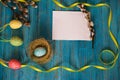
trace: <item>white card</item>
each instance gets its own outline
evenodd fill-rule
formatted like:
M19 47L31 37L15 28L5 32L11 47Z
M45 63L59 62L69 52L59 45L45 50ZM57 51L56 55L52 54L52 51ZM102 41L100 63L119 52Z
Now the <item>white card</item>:
M90 31L88 27L89 23L87 19L85 18L86 14L79 11L53 11L53 19L52 34L52 40L85 40L89 41L91 40L90 37Z

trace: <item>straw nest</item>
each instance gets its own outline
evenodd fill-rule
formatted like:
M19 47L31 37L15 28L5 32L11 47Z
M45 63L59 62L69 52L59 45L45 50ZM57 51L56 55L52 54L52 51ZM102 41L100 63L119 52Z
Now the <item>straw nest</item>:
M44 64L48 62L48 60L49 62L52 56L52 50L50 45L47 40L43 39L45 38L39 38L41 39L37 39L31 42L28 48L28 53L31 59L36 62L40 64ZM44 47L46 50L46 54L45 55L40 57L36 57L34 54L34 50L39 47Z

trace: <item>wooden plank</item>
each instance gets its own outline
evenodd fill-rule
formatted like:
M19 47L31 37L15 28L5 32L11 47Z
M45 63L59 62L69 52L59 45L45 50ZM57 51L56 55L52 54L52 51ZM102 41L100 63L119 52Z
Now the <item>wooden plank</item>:
M30 65L33 65L44 70L46 70L52 67L61 65L69 67L73 69L78 69L83 66L87 64L91 64L104 65L102 64L101 64L98 58L99 55L101 50L106 49L110 49L116 52L116 49L108 33L107 21L108 17L109 10L105 7L97 8L86 8L91 12L92 18L93 22L94 20L96 34L94 46L93 50L92 47L91 42L81 41L51 41L52 35L52 11L55 10L60 10L64 11L66 10L75 11L80 9L76 8L68 9L63 9L57 6L50 0L42 0L39 4L38 9L34 9L30 6L30 11L31 27L29 28L24 26L19 30L12 30L9 28L4 32L10 38L9 34L15 35L22 36L24 41L24 45L20 47L13 47L8 43L1 43L0 41L0 58L2 58L6 60L11 60L9 59L15 58L19 60L23 63L26 63ZM29 68L24 68L16 71L5 68L0 65L0 79L3 80L119 80L120 78L119 76L120 72L119 63L120 61L118 61L115 67L112 69L108 71L102 71L97 69L91 68L84 71L83 72L75 73L68 72L64 70L60 69L56 71L50 72L52 73L39 73L34 71ZM52 60L48 63L44 65L40 65L34 62L28 57L26 49L31 41L42 37L46 38L51 43L53 50L54 55L53 56ZM118 0L57 0L66 5L69 5L77 1L83 2L87 2L92 4L96 4L102 2L109 3L113 11L113 18L112 22L111 29L120 44L120 26L119 24L120 20L119 15L120 17L120 1ZM12 14L9 9L4 7L0 3L0 26L4 25L4 24L9 22Z

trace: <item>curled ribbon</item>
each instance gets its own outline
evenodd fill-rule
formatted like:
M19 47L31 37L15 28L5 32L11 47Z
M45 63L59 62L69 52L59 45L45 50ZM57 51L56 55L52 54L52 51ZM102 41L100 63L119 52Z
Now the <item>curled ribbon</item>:
M92 67L95 68L102 70L108 70L114 67L116 63L117 59L118 60L120 50L119 52L119 45L115 37L111 31L110 29L112 17L112 10L109 5L105 3L101 3L94 5L87 3L82 3L78 2L74 3L73 4L69 6L65 6L60 3L56 0L53 0L54 3L58 6L62 8L72 8L80 4L82 4L89 7L100 7L105 6L109 8L110 10L108 21L108 28L109 34L116 47L118 51L117 55L114 55L116 54L112 51L107 49L106 50L102 50L99 56L100 61L105 65L112 65L110 67L106 67L97 65L88 65L84 66L77 70L74 70L70 68L63 66L57 66L44 71L45 70L42 70L36 67L28 65L22 65L21 68L28 67L38 72L51 72L59 69L63 69L70 72L81 72L87 69ZM114 57L114 61L113 59L112 61L108 63L109 62L104 62L101 57L102 53L103 54L106 53L110 54ZM4 66L5 67L9 67L1 60L0 59L0 64Z

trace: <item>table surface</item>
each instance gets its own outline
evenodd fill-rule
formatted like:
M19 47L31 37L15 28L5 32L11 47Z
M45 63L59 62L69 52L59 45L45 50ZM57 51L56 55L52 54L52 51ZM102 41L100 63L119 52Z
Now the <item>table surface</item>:
M55 66L65 66L69 67L73 69L78 69L83 66L89 64L93 64L105 66L106 65L101 64L98 58L99 55L101 50L106 49L110 49L116 52L116 48L108 33L107 21L109 13L109 9L105 7L95 8L91 8L87 7L87 11L88 9L91 13L92 19L94 21L96 34L94 44L94 48L92 48L92 42L82 41L52 41L52 11L80 11L77 7L69 9L63 9L55 5L52 1L53 0L42 0L39 4L38 9L35 9L31 7L29 8L30 12L31 25L32 26L28 27L23 26L21 29L17 30L12 30L8 27L1 35L8 39L15 35L20 36L22 37L24 41L24 45L20 47L14 47L12 46L8 43L4 43L0 42L0 58L1 58L8 61L13 58L20 60L23 64L27 64L35 66L41 69L46 70ZM19 70L12 70L4 67L0 65L0 79L3 80L119 80L120 78L119 73L120 75L120 67L119 62L120 64L120 59L118 59L116 64L115 67L109 70L105 71L93 68L90 68L82 72L74 73L66 71L62 69L57 70L49 73L39 73L29 68L23 68ZM28 56L26 51L29 44L32 41L39 38L43 38L43 37L48 40L51 44L53 49L54 56L53 54L52 60L49 63L42 65L36 63L31 60ZM77 1L81 2L85 2L93 4L101 3L101 2L109 4L111 7L113 12L113 16L111 25L111 29L120 44L120 24L119 26L120 20L120 0L61 0L59 1L65 5L69 5ZM1 4L0 5L0 26L1 26L10 21L12 17L12 13L11 10L5 7Z

